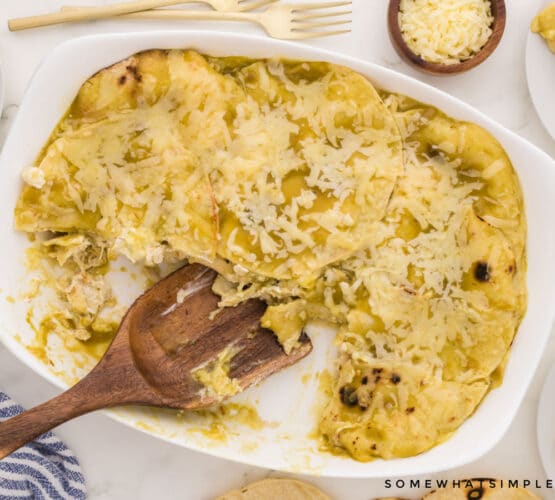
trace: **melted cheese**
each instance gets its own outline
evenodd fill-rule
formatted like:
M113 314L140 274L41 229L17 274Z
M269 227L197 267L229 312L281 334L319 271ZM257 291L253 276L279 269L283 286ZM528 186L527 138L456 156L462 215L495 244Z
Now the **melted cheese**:
M401 144L397 127L369 82L349 70L322 63L306 68L296 63L258 62L238 70L237 76L246 93L246 100L238 105L233 123L233 136L229 147L218 154L212 179L220 213L221 228L219 254L249 270L271 277L304 279L319 272L326 264L343 259L365 245L370 223L382 217L395 182L402 169Z
M273 331L277 337L285 352L289 354L294 348L298 346L298 342L305 325L308 320L308 315L306 309L306 302L301 300L297 300L289 303L276 305L268 308L261 320L261 325Z
M231 347L218 354L216 359L208 363L207 366L198 367L191 372L193 378L203 385L203 390L207 390L209 394L219 398L233 396L242 390L238 380L230 377L230 364L232 359L236 353Z
M471 58L481 50L491 36L493 20L490 1L486 0L400 0L399 23L404 40L413 52L429 62L445 64L454 64Z

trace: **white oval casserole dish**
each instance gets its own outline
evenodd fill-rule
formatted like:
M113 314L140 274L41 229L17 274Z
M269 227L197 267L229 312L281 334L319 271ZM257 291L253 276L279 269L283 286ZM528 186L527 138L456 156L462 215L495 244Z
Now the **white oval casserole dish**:
M329 364L333 355L330 346L333 334L320 328L309 330L315 344L315 351L300 364L275 376L241 396L239 400L255 406L263 419L279 423L257 430L229 423L231 432L225 440L215 440L196 429L194 423L179 421L164 412L157 413L147 409L124 409L108 412L113 418L176 444L224 458L268 468L307 474L341 477L375 477L428 474L463 465L482 456L499 441L508 428L520 405L540 359L551 329L555 308L555 228L553 222L555 211L555 162L545 153L459 100L409 77L370 63L311 47L264 38L225 33L185 31L155 31L151 32L89 36L69 41L56 48L38 69L27 91L0 158L1 181L0 186L0 259L3 263L0 279L0 340L20 359L32 369L61 388L66 386L46 365L27 351L17 340L30 331L24 317L30 304L19 302L14 304L5 299L21 292L20 282L25 278L24 250L29 244L27 238L13 229L13 209L21 187L20 175L23 167L32 163L51 132L66 110L84 81L95 72L138 51L155 48L190 48L215 56L280 57L311 60L323 60L348 66L366 76L379 87L404 94L437 107L456 118L477 123L489 130L506 149L519 175L524 193L528 224L528 273L529 307L513 345L503 385L490 393L472 417L446 442L421 455L410 458L363 463L319 451L316 442L307 436L316 424L315 399L318 382L314 376L306 383L300 383L303 375L314 373Z

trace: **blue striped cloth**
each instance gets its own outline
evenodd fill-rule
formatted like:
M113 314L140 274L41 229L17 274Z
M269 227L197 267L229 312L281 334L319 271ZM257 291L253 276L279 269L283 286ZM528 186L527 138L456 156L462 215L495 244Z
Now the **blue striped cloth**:
M74 499L86 499L86 493L85 480L78 461L70 449L53 434L49 432L39 437L33 442L17 451L0 461L0 500L38 499L59 500ZM0 392L0 421L7 419L20 413L25 410L15 403L4 393Z

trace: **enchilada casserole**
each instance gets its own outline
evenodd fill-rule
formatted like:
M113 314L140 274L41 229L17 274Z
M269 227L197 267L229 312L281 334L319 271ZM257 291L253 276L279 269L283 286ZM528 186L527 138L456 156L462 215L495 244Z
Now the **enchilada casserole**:
M49 342L71 342L84 348L102 339L104 347L117 328L117 320L106 320L106 311L116 307L105 268L120 256L153 269L186 261L200 262L219 272L213 289L221 298L221 307L231 307L255 296L269 303L261 324L274 331L286 353L294 349L307 323L318 319L336 326L338 352L330 397L318 421L319 434L329 449L346 452L358 460L414 456L445 440L474 412L489 390L501 382L504 363L526 307L526 225L520 183L505 151L493 137L479 126L450 118L437 109L379 88L349 68L321 62L210 57L184 50L155 50L139 53L96 74L85 83L33 166L24 169L24 185L15 210L16 227L36 237L34 245L57 271L56 288L64 306L43 319L39 327L47 356Z

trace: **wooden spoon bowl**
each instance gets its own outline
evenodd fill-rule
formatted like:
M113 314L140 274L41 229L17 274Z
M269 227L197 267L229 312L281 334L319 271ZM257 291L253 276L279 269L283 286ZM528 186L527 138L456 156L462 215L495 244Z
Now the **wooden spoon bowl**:
M465 72L479 65L487 59L494 51L497 47L503 35L506 23L506 8L504 0L491 0L491 7L493 19L492 33L489 39L482 49L471 58L462 62L453 64L445 64L435 63L427 61L412 51L404 40L399 22L399 13L401 0L390 0L388 11L388 29L391 41L396 51L403 60L415 68L423 72L436 75L452 75Z
M233 394L215 390L200 383L194 374L196 369L217 361L219 354L228 350L230 354L228 377L234 382L238 392L295 363L311 351L312 345L306 335L301 335L299 346L287 356L272 331L261 327L260 320L266 309L266 303L253 299L236 306L218 310L218 297L211 291L216 272L197 263L183 267L161 281L136 300L123 319L114 340L96 367L83 379L72 388L53 399L0 424L0 459L47 431L73 418L95 410L126 404L147 405L178 409L199 409L219 403Z

